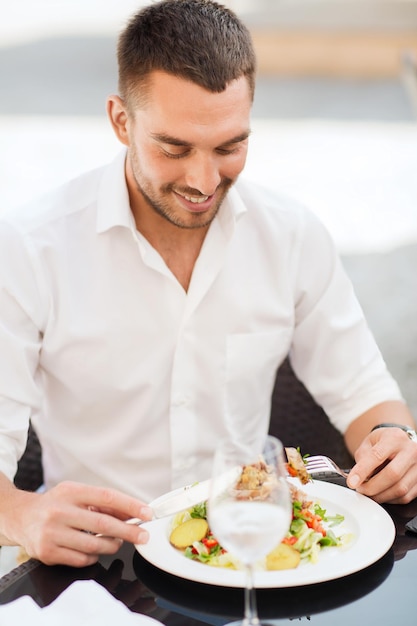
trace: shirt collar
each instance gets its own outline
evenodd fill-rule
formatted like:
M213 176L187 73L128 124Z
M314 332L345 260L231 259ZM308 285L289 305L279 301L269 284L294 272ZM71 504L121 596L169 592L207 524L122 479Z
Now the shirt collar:
M219 220L225 223L231 220L234 222L239 220L244 213L246 213L247 209L245 204L238 190L238 188L235 183L229 190L227 195L218 213Z
M125 175L125 163L127 150L123 149L112 162L103 168L97 196L97 232L102 233L116 226L123 226L130 229L135 228L134 218L131 211L128 192Z

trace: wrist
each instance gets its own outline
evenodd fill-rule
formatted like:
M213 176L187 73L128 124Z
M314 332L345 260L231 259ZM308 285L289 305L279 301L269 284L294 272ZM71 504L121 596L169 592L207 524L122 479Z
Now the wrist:
M417 442L417 434L415 430L411 426L407 425L400 424L394 423L382 423L374 426L371 430L372 432L380 428L399 428L405 432L408 436L411 441Z

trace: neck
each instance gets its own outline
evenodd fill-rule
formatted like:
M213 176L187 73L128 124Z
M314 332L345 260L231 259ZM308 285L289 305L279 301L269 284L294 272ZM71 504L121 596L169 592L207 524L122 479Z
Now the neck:
M138 208L132 208L137 230L143 235L160 255L183 288L188 291L193 270L209 227L209 226L198 228L180 228L156 212L143 201Z

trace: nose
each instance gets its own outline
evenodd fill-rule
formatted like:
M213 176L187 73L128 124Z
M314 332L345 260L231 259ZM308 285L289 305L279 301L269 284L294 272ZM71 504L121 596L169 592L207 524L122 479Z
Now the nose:
M220 183L222 178L218 161L215 156L200 154L194 156L194 158L187 163L187 167L185 175L185 182L188 187L197 190L203 195L212 195L216 190Z

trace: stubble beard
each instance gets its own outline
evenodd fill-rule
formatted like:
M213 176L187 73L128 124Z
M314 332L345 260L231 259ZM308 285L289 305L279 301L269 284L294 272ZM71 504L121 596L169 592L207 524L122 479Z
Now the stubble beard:
M140 178L143 178L136 158L132 154L131 167L137 190L151 209L161 217L177 227L185 229L200 229L209 226L217 214L230 188L234 184L235 180L228 178L223 178L216 190L219 196L215 206L210 210L209 214L203 213L189 213L191 221L182 220L175 212L172 208L172 202L169 201L168 196L165 201L163 196L173 195L177 191L183 194L191 196L202 195L194 189L175 189L174 185L170 184L163 186L160 190L158 199L152 191L151 186L144 180L141 185Z

